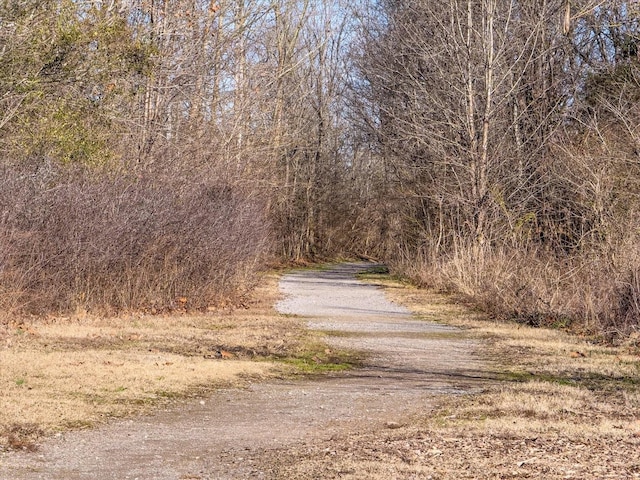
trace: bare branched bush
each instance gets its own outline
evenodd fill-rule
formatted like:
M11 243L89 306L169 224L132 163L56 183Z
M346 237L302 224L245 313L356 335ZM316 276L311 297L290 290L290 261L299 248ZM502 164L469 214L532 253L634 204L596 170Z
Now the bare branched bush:
M491 0L435 3L398 0L378 3L369 13L359 46L352 51L355 72L353 109L367 135L360 138L383 174L381 184L370 183L382 198L390 201L383 222L388 228L382 250L394 269L424 285L461 294L495 317L536 325L566 326L614 341L640 330L640 256L638 252L639 169L640 71L638 16L622 1L612 1L597 10L591 6L583 10L560 0L534 6L531 2ZM561 12L567 17L560 27Z
M199 183L186 184L180 179L146 173L131 179L126 176L92 173L82 169L56 168L31 170L4 168L2 174L3 182L0 188L1 233L0 240L0 283L2 290L1 309L5 311L21 313L72 312L76 310L118 311L136 309L202 308L237 296L249 287L260 257L268 250L268 229L263 217L263 205L227 184L200 178Z
M603 255L566 256L562 258L551 252L539 249L519 250L508 248L486 250L479 253L471 248L462 248L451 256L434 259L425 255L418 261L398 261L394 268L413 279L418 284L441 290L459 294L495 318L501 320L513 320L532 326L569 328L580 333L598 336L607 341L615 341L640 331L640 254L629 251L623 252L625 261L614 265Z

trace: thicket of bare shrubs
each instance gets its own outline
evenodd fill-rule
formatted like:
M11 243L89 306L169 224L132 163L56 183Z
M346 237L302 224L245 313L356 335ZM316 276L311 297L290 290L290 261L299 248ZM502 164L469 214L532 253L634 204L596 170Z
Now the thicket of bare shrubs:
M345 124L341 67L348 20L343 0L251 2L180 1L77 2L70 0L45 0L0 3L0 164L4 170L1 189L0 282L5 310L36 312L90 308L168 308L179 298L187 298L189 306L202 306L243 289L265 251L286 263L336 253L333 207L352 201L344 152Z
M182 178L168 167L133 175L115 175L80 167L2 167L0 174L0 311L37 314L81 311L114 312L133 309L158 311L179 308L203 308L231 298L235 300L252 286L253 276L268 248L268 225L265 220L263 204L224 182L202 176Z
M637 331L640 314L640 285L638 278L640 259L637 252L627 252L630 256L627 265L614 265L596 255L589 259L577 256L560 257L541 250L504 248L483 252L479 255L469 249L462 249L449 257L427 260L426 256L403 260L399 258L392 262L396 271L403 273L420 285L461 295L495 318L523 323L534 326L568 328L579 333L598 336L610 342Z
M111 2L78 2L65 0L0 3L0 273L0 313L36 313L87 310L198 308L239 296L251 283L266 254L297 259L316 251L323 187L328 184L323 165L339 161L329 105L336 99L335 61L324 61L340 49L338 34L332 27L329 2L195 2L186 0Z
M385 0L360 4L350 13L344 0L255 2L87 2L44 0L0 5L0 141L2 173L0 232L0 284L5 310L31 312L89 309L171 308L180 297L197 308L242 289L264 251L286 261L350 256L377 257L424 283L462 293L496 316L536 324L570 325L611 339L640 329L640 221L640 11L634 2L583 0L481 0L451 1Z
M640 11L621 1L606 2L553 0L549 2L486 0L437 4L408 0L381 2L371 14L360 43L353 53L355 69L361 73L354 85L354 107L364 131L369 131L368 146L378 160L380 174L376 189L389 200L385 227L379 231L378 254L398 270L422 283L461 294L496 317L540 325L567 326L611 341L640 330L640 224L637 217L640 210Z

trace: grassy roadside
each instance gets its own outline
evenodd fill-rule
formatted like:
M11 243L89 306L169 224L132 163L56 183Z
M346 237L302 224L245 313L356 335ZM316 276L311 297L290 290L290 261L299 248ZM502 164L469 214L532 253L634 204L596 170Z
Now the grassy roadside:
M640 479L640 344L632 338L627 344L615 347L594 343L558 330L539 329L490 321L447 296L419 289L379 273L361 276L366 280L384 287L389 298L408 307L420 318L465 328L465 336L482 340L482 349L476 353L487 362L487 377L491 379L482 393L460 396L434 397L434 407L402 427L362 433L303 448L282 457L273 469L274 478L374 479L403 478L430 479L492 479L525 478L566 479Z
M302 373L313 373L346 368L351 360L349 353L328 351L319 334L307 331L299 318L275 313L273 306L279 296L277 275L267 275L246 308L197 315L183 314L168 316L135 315L116 318L95 318L82 316L8 324L0 329L0 449L35 449L39 438L69 429L89 428L113 418L142 413L161 404L188 397L204 395L222 386L243 385L249 380Z

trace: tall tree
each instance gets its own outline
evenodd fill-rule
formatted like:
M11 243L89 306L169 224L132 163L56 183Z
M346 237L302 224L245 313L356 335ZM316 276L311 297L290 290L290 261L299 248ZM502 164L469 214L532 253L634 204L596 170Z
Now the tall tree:
M448 249L461 242L470 242L477 247L509 238L527 214L528 191L532 189L540 153L560 119L565 100L561 84L553 77L559 66L552 60L563 42L549 39L549 27L561 7L560 2L519 2L492 0L446 2L445 6L426 1L382 1L378 16L381 27L373 28L361 55L360 65L368 95L376 107L363 110L378 113L369 122L381 144L384 161L391 162L399 187L408 193L414 242L431 244L437 249ZM532 139L535 130L541 133Z

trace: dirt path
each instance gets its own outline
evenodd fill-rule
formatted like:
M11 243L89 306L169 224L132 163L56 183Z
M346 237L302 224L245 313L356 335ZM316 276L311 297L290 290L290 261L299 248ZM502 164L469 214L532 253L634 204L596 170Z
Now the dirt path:
M427 408L435 395L467 391L480 386L482 365L470 354L476 346L456 329L416 320L403 308L388 302L380 289L358 282L354 275L370 264L344 264L327 271L304 271L285 276L280 283L286 299L277 306L282 312L306 316L310 328L328 332L332 348L349 348L367 352L367 363L362 369L324 377L319 380L293 380L257 383L244 390L223 390L208 399L181 404L179 408L157 412L152 416L115 422L97 430L70 433L47 442L35 453L10 453L0 457L0 479L36 479L214 479L271 478L263 468L271 455L288 446L306 444L351 432L365 432L407 423L413 415Z

